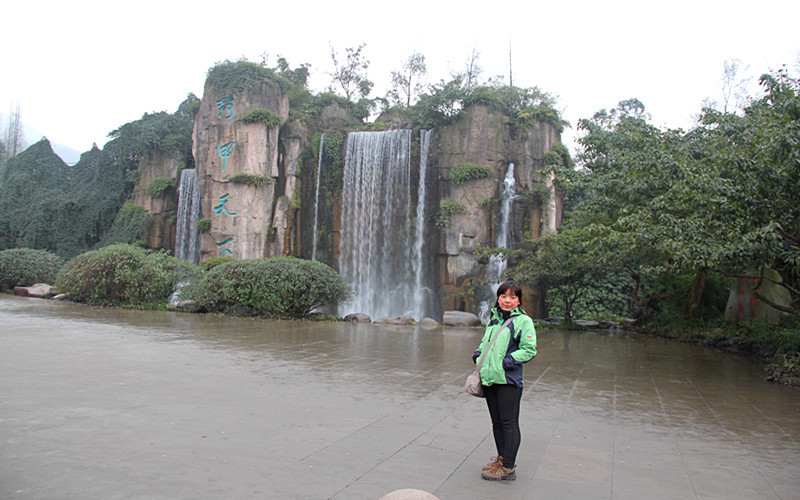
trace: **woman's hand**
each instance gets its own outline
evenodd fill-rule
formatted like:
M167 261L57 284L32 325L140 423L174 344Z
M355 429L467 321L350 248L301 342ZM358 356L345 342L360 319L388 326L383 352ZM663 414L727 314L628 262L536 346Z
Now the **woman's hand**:
M516 360L509 354L504 357L502 365L505 370L511 370L524 364Z

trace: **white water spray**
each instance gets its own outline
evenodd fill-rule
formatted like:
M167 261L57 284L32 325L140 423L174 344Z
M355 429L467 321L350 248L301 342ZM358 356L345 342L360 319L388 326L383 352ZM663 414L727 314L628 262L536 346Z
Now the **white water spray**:
M318 158L318 164L316 186L316 193L314 217L313 230L313 243L311 260L316 260L317 246L318 248L317 240L318 222L320 198L321 171L323 154L324 140L324 134L322 134L320 138Z
M424 207L413 210L411 192L411 130L394 130L379 132L353 132L348 135L345 151L339 267L339 272L352 286L354 295L350 301L339 306L341 316L355 312L364 313L375 319L398 315L410 315L419 320L421 316L418 282L424 281L424 272L419 254L424 240L424 229L411 220L412 214L421 210L423 215L417 219L424 222ZM424 203L424 184L421 180L422 197L420 201Z
M198 232L195 226L199 217L200 207L200 188L195 169L184 169L181 174L180 182L178 190L179 197L176 221L176 238L175 257L189 261L195 264L199 264Z
M412 262L414 267L415 283L415 292L414 317L419 320L424 313L426 305L433 292L427 285L425 278L425 261L423 252L425 240L424 236L425 226L425 210L428 154L432 130L420 130L420 154L418 191L416 212L414 249Z
M497 248L509 248L510 241L512 205L514 197L518 194L514 172L514 164L510 163L504 181L503 193L500 207L501 215L496 234L495 242ZM497 290L500 284L500 279L508 266L505 259L498 255L492 255L488 263L485 276L490 288L490 292L479 307L479 317L484 324L488 322L491 309L495 302Z

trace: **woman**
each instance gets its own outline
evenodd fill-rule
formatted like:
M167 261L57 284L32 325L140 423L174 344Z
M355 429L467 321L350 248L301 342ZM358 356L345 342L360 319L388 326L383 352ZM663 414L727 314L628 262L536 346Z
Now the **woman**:
M487 325L480 345L473 355L474 363L489 345L496 334L497 338L488 350L480 370L481 381L491 419L497 454L490 463L483 467L482 478L489 480L515 480L516 457L521 438L519 423L519 414L523 383L523 364L532 359L536 354L536 336L533 322L520 304L522 297L522 290L515 282L503 282L497 290L497 301L491 312L491 318ZM502 326L510 319L507 327Z

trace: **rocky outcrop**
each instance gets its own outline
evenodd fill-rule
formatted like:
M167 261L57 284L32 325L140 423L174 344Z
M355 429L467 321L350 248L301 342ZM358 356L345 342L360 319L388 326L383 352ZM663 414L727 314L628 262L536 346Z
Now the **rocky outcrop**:
M201 209L202 217L211 219L211 229L202 236L200 249L201 261L213 256L231 256L238 259L262 258L267 254L267 241L274 238L273 210L277 197L286 194L277 192L280 177L279 164L279 125L269 126L264 122L246 123L240 120L251 109L265 109L284 117L288 117L288 99L272 81L264 80L254 88L231 95L217 91L207 82L200 108L196 116L193 134L194 156L202 194ZM236 174L247 174L253 179L265 179L261 185L230 181Z
M158 178L171 179L177 179L181 165L179 155L163 153L156 153L145 157L139 162L139 180L134 191L134 203L145 208L150 215L146 232L146 239L145 243L148 248L166 248L171 250L175 248L175 219L174 215L177 209L178 194L175 188L170 188L161 196L154 198L145 193L151 181Z
M275 83L266 78L258 85L232 94L214 89L208 81L195 119L193 152L201 193L201 218L211 219L211 228L201 236L200 261L217 255L245 259L292 255L309 259L314 252L317 259L337 268L342 224L341 172L345 146L340 155L320 152L316 140L324 134L338 137L337 146L355 121L339 104L331 103L311 120L288 122L289 100ZM486 262L475 254L480 247L495 247L498 221L498 200L502 197L503 180L512 163L520 193L513 202L511 226L511 246L559 226L561 200L544 171L544 155L561 139L555 127L541 123L524 130L516 130L506 117L482 105L471 105L457 123L435 131L435 146L430 149L428 160L427 196L430 251L424 268L431 269L435 291L441 302L429 315L437 316L445 309L477 312L476 291L486 279ZM456 184L450 180L450 172L464 162L488 167L492 175ZM446 199L465 210L452 216L445 228L433 225L440 201ZM245 123L241 118L254 109L267 110L284 118L281 124ZM533 290L526 290L523 303L534 316L543 314L542 297ZM413 165L420 158L418 134L413 133ZM537 197L544 185L552 193L544 207ZM239 173L267 182L241 184ZM402 116L384 116L385 122L401 127ZM415 171L411 184L419 178Z
M758 279L753 276L760 276L759 272L751 272L748 278L743 277L734 280L731 286L725 314L725 321L729 323L736 323L740 321L756 321L768 324L778 324L789 316L787 313L767 304L772 303L789 310L791 303L791 297L789 292L778 284L781 280L781 276L775 270L767 268L763 274L768 279Z
M449 326L459 326L463 327L480 326L481 324L480 319L474 314L467 312L454 310L444 311L442 323Z
M514 163L516 183L520 194L512 201L511 246L520 243L527 237L535 237L547 230L554 230L560 223L562 201L544 170L544 154L560 141L560 133L550 125L541 123L524 130L515 130L500 113L492 112L486 105L474 105L466 110L462 119L457 124L439 130L438 162L441 198L450 200L463 207L465 211L452 217L449 224L442 230L438 264L443 309L476 310L474 288L485 279L486 262L476 258L475 251L480 247L494 247L499 215L497 205L502 195L504 178L510 164ZM490 177L455 184L449 180L449 172L460 163L471 163L488 167L493 171ZM523 303L531 314L540 315L543 311L541 296L533 290L526 290ZM550 195L544 207L531 195L545 185Z
M41 298L49 299L55 296L55 290L53 286L46 284L38 283L28 287L15 287L13 290L14 295L26 297Z

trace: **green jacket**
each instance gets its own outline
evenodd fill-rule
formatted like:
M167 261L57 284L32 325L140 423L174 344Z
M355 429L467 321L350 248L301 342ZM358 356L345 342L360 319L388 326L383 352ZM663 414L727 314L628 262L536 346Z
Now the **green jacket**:
M519 387L523 387L523 364L532 359L536 354L536 334L532 319L518 308L511 311L512 322L502 331L483 361L480 372L482 385L508 384ZM473 355L473 359L476 365L481 354L504 323L501 312L498 308L493 308L480 345Z

